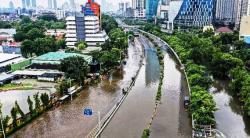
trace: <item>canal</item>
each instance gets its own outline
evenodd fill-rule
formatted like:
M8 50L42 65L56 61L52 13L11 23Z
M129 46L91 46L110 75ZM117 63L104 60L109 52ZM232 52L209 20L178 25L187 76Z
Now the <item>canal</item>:
M115 105L122 95L122 88L126 87L131 83L131 79L139 68L139 64L141 52L141 47L137 42L135 46L130 45L128 49L128 56L127 63L122 70L113 73L112 77L108 79L104 79L99 83L95 85L84 88L73 101L70 101L64 104L59 107L45 113L9 137L14 138L29 138L33 137L46 138L56 138L54 137L67 138L71 137L78 138L82 138L88 134L97 124L97 119L96 112L99 111L101 112L101 118ZM85 117L82 112L84 107L91 107L94 111L94 115L90 117Z
M214 99L216 103L218 109L215 113L216 125L218 131L222 133L219 137L224 138L222 137L235 138L249 138L250 136L250 119L243 115L243 111L241 107L237 97L232 96L232 94L229 90L228 85L228 81L222 81L217 80L216 82L215 80L213 87L209 90L214 93L213 94Z

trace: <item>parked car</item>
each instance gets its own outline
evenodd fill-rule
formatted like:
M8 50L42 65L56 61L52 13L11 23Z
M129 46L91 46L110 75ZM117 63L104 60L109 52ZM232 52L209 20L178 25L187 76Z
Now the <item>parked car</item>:
M189 97L190 96L185 96L184 99L184 107L187 108L190 102Z

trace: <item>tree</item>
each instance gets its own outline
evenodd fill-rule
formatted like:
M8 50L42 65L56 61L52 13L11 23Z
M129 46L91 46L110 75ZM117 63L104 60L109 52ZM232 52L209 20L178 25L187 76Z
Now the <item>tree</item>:
M26 38L30 40L35 40L37 38L41 38L45 37L45 36L42 30L37 29L39 28L34 28L30 30L29 30L26 35Z
M16 100L15 102L15 107L17 111L18 114L20 114L22 119L26 118L25 117L25 114L24 113L21 109L18 103L17 102Z
M101 61L102 66L105 70L105 68L108 70L116 65L118 65L119 62L121 58L121 52L120 50L116 48L111 48L113 49L109 52L110 51L104 51L102 54L100 58L100 63Z
M55 43L55 40L53 38L49 37L44 37L46 38L39 38L35 39L34 44L33 42L34 47L34 51L37 56L39 56L46 53L51 52L57 51L59 49Z
M37 94L33 95L33 97L35 101L35 109L36 113L40 111L41 104L40 101L39 97L39 93L35 93Z
M11 28L11 24L7 21L0 21L0 28L2 28L6 29Z
M61 39L57 41L56 42L57 47L63 49L67 48L66 47L66 42L64 37L63 39Z
M81 41L77 43L76 44L76 45L79 51L80 50L85 50L83 49L87 48L87 43L85 41Z
M29 95L27 101L27 102L29 106L29 111L31 115L34 113L33 105L33 101L31 99Z
M42 101L42 105L46 108L48 107L49 103L49 98L48 94L44 93L42 93L40 97L41 101Z
M22 55L27 58L28 57L32 57L33 53L34 51L35 53L34 49L35 51L33 44L34 43L30 40L25 40L21 43L21 47L20 47Z
M220 78L224 78L228 76L230 70L239 66L240 67L244 66L243 65L243 61L240 59L234 57L230 54L219 53L215 53L213 57L212 64L211 63L212 72L214 76Z
M23 41L26 37L24 33L22 32L16 32L18 33L14 34L14 40L18 42L19 42Z
M57 88L57 90L61 96L67 93L68 92L68 88L70 87L69 81L65 79L63 79L59 84Z
M14 128L18 127L17 126L17 113L18 113L16 108L14 106L11 110L11 114L13 127Z
M89 71L88 63L86 62L84 58L79 56L74 56L76 57L70 57L65 59L61 62L60 69L61 71L65 72L66 79L67 78L73 79L79 83L80 85L84 85L84 82L85 78L87 75Z
M101 22L102 20L102 28L107 32L105 33L109 33L112 29L118 28L118 24L113 17L106 15L102 15L101 19L102 18Z
M57 19L55 15L43 15L41 16L40 16L37 18L43 20L48 21L57 21Z

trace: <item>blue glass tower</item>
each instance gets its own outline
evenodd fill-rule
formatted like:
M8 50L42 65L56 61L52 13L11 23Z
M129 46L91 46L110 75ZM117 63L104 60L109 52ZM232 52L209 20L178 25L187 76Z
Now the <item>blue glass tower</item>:
M157 13L157 11L159 0L145 0L146 2L146 18L149 19L153 19L154 15L155 17Z
M174 21L174 23L180 26L192 26L201 27L212 24L214 18L215 0L183 0L183 2L179 12Z

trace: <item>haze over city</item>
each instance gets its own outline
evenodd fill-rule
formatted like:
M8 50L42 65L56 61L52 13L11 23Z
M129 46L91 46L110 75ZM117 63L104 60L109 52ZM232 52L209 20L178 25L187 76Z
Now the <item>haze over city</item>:
M13 1L15 7L18 8L16 7L21 7L22 4L21 3L22 0L0 0L0 9L1 7L3 8L7 8L9 6L9 2L12 1ZM114 4L114 6L112 6L108 7L112 9L104 9L109 11L112 10L117 10L118 8L118 3L122 1L131 1L129 0L111 0L112 2L108 2ZM41 6L45 8L48 7L48 1L46 0L37 0L37 6ZM57 0L58 7L62 6L63 3L67 1L68 2L70 1L68 0ZM82 4L86 2L88 0L75 0L76 5ZM96 2L100 3L104 0L96 0ZM110 1L110 0L106 0L106 1Z

